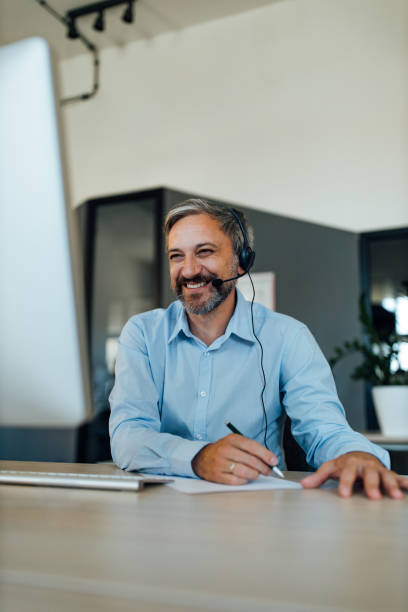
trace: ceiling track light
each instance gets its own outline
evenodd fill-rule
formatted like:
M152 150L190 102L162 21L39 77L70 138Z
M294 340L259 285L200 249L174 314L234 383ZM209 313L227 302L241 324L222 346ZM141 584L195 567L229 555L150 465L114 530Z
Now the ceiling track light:
M97 31L104 31L105 27L104 13L103 10L100 10L97 16L93 25L93 29Z
M68 24L67 37L71 39L75 39L79 38L79 34L77 29L76 28L75 20L73 19L69 19Z
M127 5L125 10L121 18L124 23L133 23L134 19L134 5L137 0L102 0L88 5L77 7L66 12L65 17L65 21L68 29L67 36L70 38L79 38L79 33L76 28L76 20L81 17L96 13L97 15L93 25L93 29L100 32L105 31L105 25L104 12L109 9L121 5Z
M128 5L125 11L122 16L122 21L129 24L133 23L134 19L134 0L129 0Z
M71 39L79 39L93 55L93 84L92 91L77 95L64 98L60 104L65 104L90 99L96 94L99 89L99 68L100 64L98 48L77 28L77 22L78 18L95 13L97 16L93 24L94 31L104 31L105 27L104 16L104 12L109 9L121 5L126 5L126 9L121 18L125 23L133 23L134 19L134 5L137 0L103 0L69 10L63 15L51 7L46 0L34 0L65 26L67 37Z

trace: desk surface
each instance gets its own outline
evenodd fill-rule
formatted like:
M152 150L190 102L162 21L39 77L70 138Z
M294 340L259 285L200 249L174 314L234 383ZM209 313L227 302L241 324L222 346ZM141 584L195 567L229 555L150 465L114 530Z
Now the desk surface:
M177 492L164 485L152 485L139 493L94 491L1 485L0 489L1 517L1 572L3 612L49 611L104 612L140 611L147 612L224 611L245 612L307 612L406 611L408 607L408 495L401 502L384 499L380 502L368 501L361 492L346 500L339 499L335 489L246 492L189 496ZM73 471L79 465L1 462L2 469L41 469ZM112 466L84 466L84 470L117 470ZM291 472L289 478L300 479L301 473Z
M377 432L360 432L364 435L372 442L379 445L388 450L393 451L397 451L404 452L408 451L408 436L387 436L381 433Z

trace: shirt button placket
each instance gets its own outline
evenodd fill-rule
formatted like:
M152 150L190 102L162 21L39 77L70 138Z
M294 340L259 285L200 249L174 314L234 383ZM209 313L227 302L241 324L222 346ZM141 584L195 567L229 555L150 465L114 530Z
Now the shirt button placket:
M201 355L199 370L198 387L198 401L194 424L194 438L198 440L206 439L206 427L208 404L210 388L211 366L211 360L209 351L203 351Z

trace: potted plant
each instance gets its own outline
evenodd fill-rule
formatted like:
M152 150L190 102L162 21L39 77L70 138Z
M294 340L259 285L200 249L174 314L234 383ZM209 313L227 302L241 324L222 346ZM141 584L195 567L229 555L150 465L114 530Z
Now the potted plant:
M355 380L364 380L372 385L373 401L381 431L385 435L392 437L408 436L408 371L402 368L399 359L399 353L400 345L404 338L396 333L382 335L374 328L365 304L365 297L361 296L359 306L359 319L361 323L365 340L353 339L334 349L334 356L329 361L332 368L341 360L348 355L359 352L363 358L361 363L354 369L351 377Z

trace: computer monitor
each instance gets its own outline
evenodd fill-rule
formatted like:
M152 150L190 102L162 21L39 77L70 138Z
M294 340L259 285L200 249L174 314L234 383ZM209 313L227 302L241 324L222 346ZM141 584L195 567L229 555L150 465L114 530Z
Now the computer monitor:
M76 256L80 256L79 237L75 235L73 212L66 195L57 107L54 90L51 56L46 41L40 38L32 38L0 48L0 288L0 426L73 427L87 420L91 413L91 401L81 271Z

